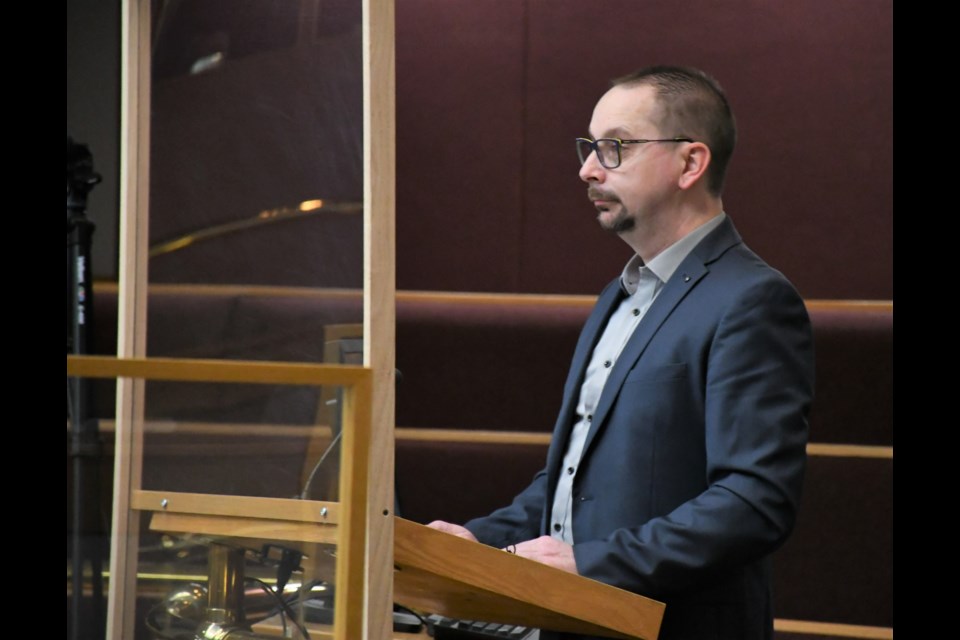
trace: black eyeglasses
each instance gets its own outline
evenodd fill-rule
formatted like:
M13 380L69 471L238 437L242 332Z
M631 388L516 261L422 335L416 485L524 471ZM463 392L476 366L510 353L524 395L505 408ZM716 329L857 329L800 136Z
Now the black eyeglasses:
M576 138L577 151L581 164L584 164L591 153L596 152L600 164L607 169L615 169L622 163L621 150L623 145L628 144L658 143L669 142L695 142L691 138L677 137L666 139L639 139L627 140L616 138L601 138L594 141L587 138Z

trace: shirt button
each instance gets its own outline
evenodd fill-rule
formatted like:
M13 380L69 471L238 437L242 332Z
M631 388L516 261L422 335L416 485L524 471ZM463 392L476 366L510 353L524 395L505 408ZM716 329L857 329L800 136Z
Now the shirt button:
M555 523L553 526L554 531L558 532L561 531L561 526L559 523Z
M604 362L604 367L607 368L611 367L612 363L610 360L608 360Z
M639 309L634 309L632 313L633 313L634 316L638 316L640 313Z
M574 474L575 470L574 467L570 466L572 467L568 467L567 472L570 475Z

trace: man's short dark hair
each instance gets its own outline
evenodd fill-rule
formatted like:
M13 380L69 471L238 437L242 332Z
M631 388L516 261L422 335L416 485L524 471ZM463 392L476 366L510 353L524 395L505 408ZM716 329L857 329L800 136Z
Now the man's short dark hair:
M707 189L717 197L721 194L728 165L734 149L736 140L736 129L735 120L724 91L716 80L701 70L688 67L666 66L651 66L612 80L612 86L650 86L655 89L661 112L655 116L662 135L668 137L687 137L703 142L710 148L712 159L707 171Z

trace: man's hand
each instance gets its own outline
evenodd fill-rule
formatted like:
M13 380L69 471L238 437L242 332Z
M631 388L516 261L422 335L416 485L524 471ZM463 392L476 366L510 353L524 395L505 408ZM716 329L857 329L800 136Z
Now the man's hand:
M542 536L533 540L523 542L507 548L518 555L527 558L573 573L578 574L572 546L549 536Z
M578 574L572 546L549 536L541 536L541 537L514 545L510 545L504 550L529 559L573 573ZM439 520L431 522L426 526L431 528L476 542L474 535L464 527Z
M427 526L452 535L470 540L470 541L477 542L476 538L469 530L462 526L439 520L430 522Z

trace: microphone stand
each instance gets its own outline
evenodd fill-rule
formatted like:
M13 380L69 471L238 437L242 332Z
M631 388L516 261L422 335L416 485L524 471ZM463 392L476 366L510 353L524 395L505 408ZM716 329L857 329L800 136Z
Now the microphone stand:
M100 515L99 469L102 450L89 379L67 377L67 390L71 437L68 452L73 468L73 516L69 552L72 560L72 596L68 619L69 639L74 640L105 637L101 546L104 535ZM86 145L77 144L67 136L67 354L86 355L92 350L93 305L90 248L95 225L85 217L87 193L101 180L101 176L93 171L92 158ZM89 561L92 595L89 608L82 607L84 591L84 566Z

